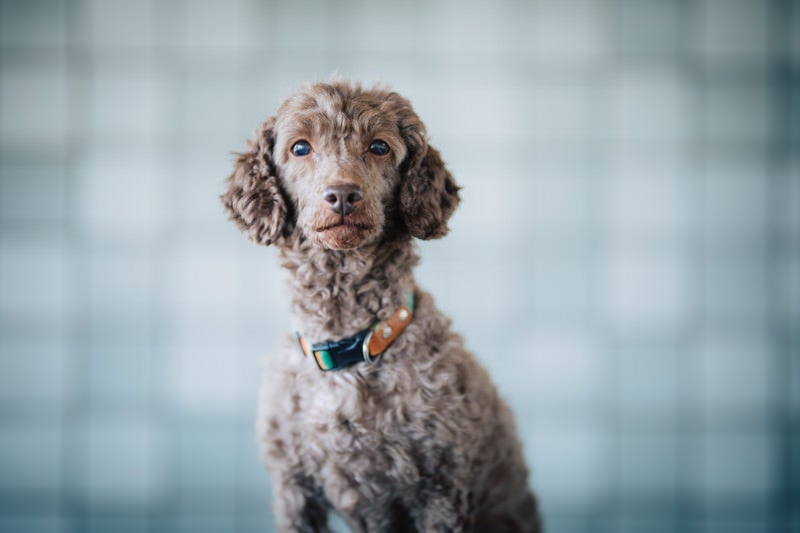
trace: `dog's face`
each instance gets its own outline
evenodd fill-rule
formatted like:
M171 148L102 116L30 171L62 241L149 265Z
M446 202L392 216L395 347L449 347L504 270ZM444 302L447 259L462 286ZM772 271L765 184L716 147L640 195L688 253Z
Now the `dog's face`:
M353 249L375 242L388 232L405 231L416 237L426 239L443 236L447 230L447 221L458 203L458 188L435 150L427 142L424 126L407 101L395 93L379 90L367 90L338 82L308 86L284 102L275 116L267 119L250 151L240 155L233 173L229 178L229 190L222 198L229 215L255 241L262 244L281 243L292 234L326 249Z

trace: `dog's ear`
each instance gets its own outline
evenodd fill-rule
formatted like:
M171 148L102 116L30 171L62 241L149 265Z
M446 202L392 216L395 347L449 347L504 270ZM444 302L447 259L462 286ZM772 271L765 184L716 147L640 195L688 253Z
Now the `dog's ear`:
M460 201L458 192L459 188L442 160L438 151L425 142L418 148L423 154L415 154L413 146L408 157L400 192L400 210L407 229L412 236L422 239L431 239L443 237L448 231L447 222Z
M268 245L276 241L282 234L287 218L287 203L281 191L272 154L274 146L274 118L268 118L262 126L255 142L248 142L248 151L238 154L233 172L227 179L228 191L220 197L230 218L243 231L247 231L249 239L258 244Z

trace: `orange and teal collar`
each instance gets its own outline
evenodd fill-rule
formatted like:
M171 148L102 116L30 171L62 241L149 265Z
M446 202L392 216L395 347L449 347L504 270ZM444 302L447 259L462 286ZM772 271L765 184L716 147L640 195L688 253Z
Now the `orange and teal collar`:
M411 321L414 308L414 296L413 291L408 291L406 297L406 304L399 307L387 320L379 322L370 328L365 329L352 336L336 341L328 341L311 344L297 332L295 334L304 355L314 358L319 368L324 371L342 369L361 362L376 364L380 361L382 355L388 347L404 330Z

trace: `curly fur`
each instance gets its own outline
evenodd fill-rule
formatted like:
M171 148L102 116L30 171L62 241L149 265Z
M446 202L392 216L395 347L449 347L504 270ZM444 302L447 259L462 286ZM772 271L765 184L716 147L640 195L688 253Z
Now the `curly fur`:
M275 117L267 120L247 152L239 156L222 200L230 217L255 243L276 245L289 275L294 326L309 340L341 339L387 318L404 300L404 291L413 289L417 302L412 322L387 350L380 365L362 363L344 370L324 372L302 354L290 336L266 374L260 394L258 436L274 487L276 517L280 531L326 531L328 511L340 513L354 531L540 531L536 501L527 486L527 472L510 410L499 397L486 372L473 357L429 295L415 285L412 270L419 260L411 237L430 240L447 234L447 220L459 203L458 188L437 151L428 144L425 128L407 100L392 92L334 81L306 86L281 105ZM364 195L350 215L335 212L321 198L326 187L347 182L359 186ZM310 156L292 156L290 147L300 139L312 145ZM377 138L390 146L390 154L376 157L367 148Z

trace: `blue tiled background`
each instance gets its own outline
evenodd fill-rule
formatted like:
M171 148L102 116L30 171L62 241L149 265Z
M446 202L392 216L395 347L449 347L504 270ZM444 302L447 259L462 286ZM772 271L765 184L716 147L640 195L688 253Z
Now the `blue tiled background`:
M438 299L514 407L550 532L800 532L800 4L789 0L550 0L366 2L37 0L0 3L0 528L1 532L272 531L269 484L257 458L252 429L260 363L288 327L286 296L274 251L251 245L226 221L217 197L245 139L301 81L327 78L334 71L365 82L386 81L411 99L462 186L464 199L445 240L423 244L418 278Z

